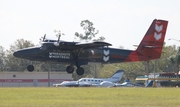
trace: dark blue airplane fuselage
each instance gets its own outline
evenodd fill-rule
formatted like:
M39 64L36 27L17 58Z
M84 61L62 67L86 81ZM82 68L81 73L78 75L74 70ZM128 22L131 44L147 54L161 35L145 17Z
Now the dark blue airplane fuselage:
M124 62L129 55L132 51L131 50L127 50L111 48L106 47L87 49L82 49L78 56L78 50L72 50L64 49L60 50L54 49L43 49L40 47L33 47L31 48L27 48L16 51L13 55L20 58L28 59L34 61L54 62L61 63L69 63L73 64L84 65L90 62L105 63L115 63Z

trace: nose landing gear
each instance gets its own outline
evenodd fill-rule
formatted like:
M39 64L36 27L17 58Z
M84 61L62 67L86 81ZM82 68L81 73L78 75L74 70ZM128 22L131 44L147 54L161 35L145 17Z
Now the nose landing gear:
M28 65L27 70L30 72L34 71L34 66L32 65Z

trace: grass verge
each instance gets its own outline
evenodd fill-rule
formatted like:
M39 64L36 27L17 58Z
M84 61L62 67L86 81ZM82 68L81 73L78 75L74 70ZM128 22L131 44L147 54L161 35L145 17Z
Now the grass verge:
M47 88L24 88L20 87L22 88L0 88L0 107L85 107L83 106L90 107L179 107L180 105L180 89L178 88L88 88L79 88L81 87L75 88L53 88L55 87Z

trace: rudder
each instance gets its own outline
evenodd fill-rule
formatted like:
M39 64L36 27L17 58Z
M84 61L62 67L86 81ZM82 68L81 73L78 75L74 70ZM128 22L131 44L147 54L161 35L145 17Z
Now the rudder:
M164 42L166 31L168 23L169 22L164 20L160 20L154 19L152 23L145 35L141 42L136 51L139 55L137 56L139 56L139 60L150 60L160 58L161 55Z
M120 81L124 73L124 70L119 70L115 72L111 77L111 79L116 79L114 80Z

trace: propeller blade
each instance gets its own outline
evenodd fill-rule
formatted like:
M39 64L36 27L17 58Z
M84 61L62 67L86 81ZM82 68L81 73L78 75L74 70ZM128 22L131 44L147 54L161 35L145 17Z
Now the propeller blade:
M58 37L58 42L59 42L61 34L59 34Z
M46 34L44 34L43 41L43 43L46 37Z

